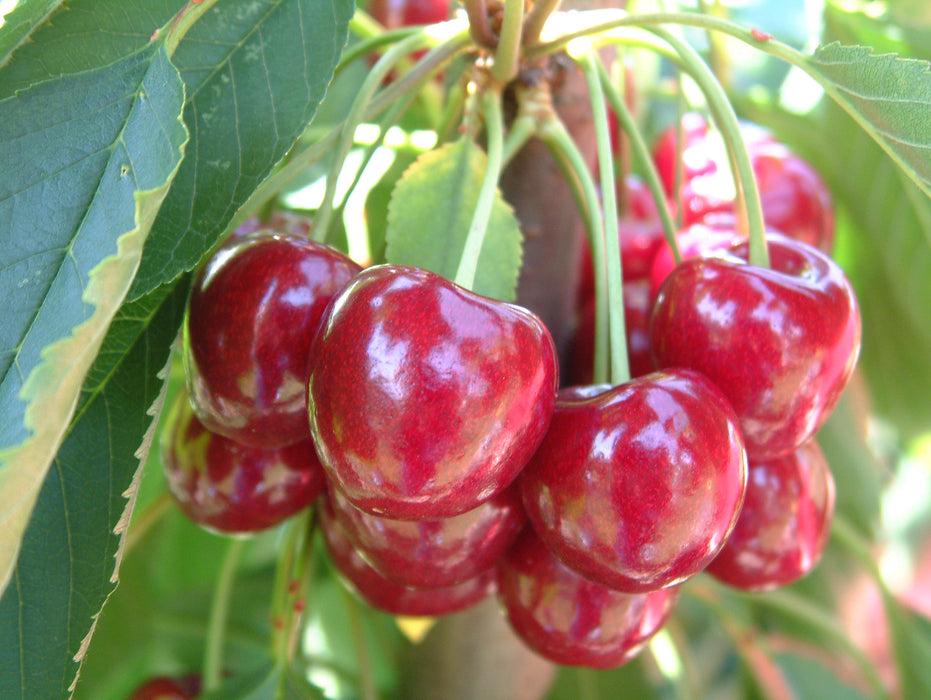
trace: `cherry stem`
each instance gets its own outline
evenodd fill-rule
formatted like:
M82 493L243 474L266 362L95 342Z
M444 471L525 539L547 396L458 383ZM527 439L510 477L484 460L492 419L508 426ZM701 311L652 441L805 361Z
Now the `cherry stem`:
M237 212L227 229L234 230L267 202L277 195L291 182L319 159L332 152L344 129L345 121L309 146L288 156L285 163L266 178ZM469 45L469 34L465 31L457 34L425 55L410 72L405 74L401 79L379 92L366 107L362 121L374 118L395 103L399 97L413 91L428 80L446 61Z
M524 15L524 0L505 0L503 21L491 71L492 76L502 84L506 84L515 78L519 70L522 27Z
M126 557L145 536L150 531L159 523L166 514L172 510L174 501L169 491L164 491L156 498L144 506L138 514L134 514L130 527L127 531L123 547L122 556Z
M507 165L510 161L520 150L527 141L535 134L537 127L536 120L531 116L527 114L519 114L512 123L504 142L503 146L502 161L502 168Z
M541 33L548 19L559 7L561 0L537 0L532 7L524 22L523 33L523 42L524 46L530 46L539 42Z
M341 137L333 155L333 160L326 179L326 187L323 200L314 217L309 237L316 242L324 243L333 210L336 188L345 160L353 145L356 126L363 121L365 110L378 88L399 61L428 42L429 38L426 34L419 32L402 40L388 50L377 62L363 81L343 123Z
M743 139L736 114L723 88L707 65L695 49L666 30L658 27L650 27L650 31L668 43L679 55L705 96L728 150L739 201L743 202L743 212L746 216L749 235L749 264L761 267L769 267L769 259L761 201L751 161Z
M189 2L176 14L167 30L168 34L165 40L167 55L172 56L180 43L192 26L215 4L217 0L200 0L200 2ZM162 28L156 36L166 29Z
M655 165L646 142L637 126L633 115L614 86L605 68L599 61L595 61L599 79L610 104L618 118L638 161L642 167L644 179L649 187L657 208L664 231L665 238L673 253L674 259L677 265L682 261L675 233L676 226L669 212L663 188Z
M225 634L236 570L239 564L246 541L239 538L230 539L216 582L207 628L202 676L204 692L209 692L219 687L222 677Z
M571 136L555 112L551 112L549 119L540 126L539 136L549 148L558 162L564 165L569 174L567 182L576 183L584 206L581 210L585 216L593 260L595 296L595 341L593 375L593 383L605 383L608 379L609 344L608 337L608 282L606 268L606 241L604 221L595 184L584 158Z
M483 177L476 206L454 279L455 284L471 290L473 286L483 243L492 212L499 179L502 168L503 144L503 116L501 102L501 94L498 90L492 89L481 93L481 105L484 118L487 144L487 164Z
M491 28L488 19L488 13L486 0L465 0L463 2L469 21L469 27L471 36L475 43L486 48L494 48L497 44L498 40Z
M611 385L617 386L630 380L629 360L627 354L623 290L623 275L618 226L616 188L611 140L604 94L598 70L600 62L590 45L577 59L586 81L590 98L595 129L605 235L605 258L599 263L606 267L609 347L610 359L609 373Z
M374 673L364 630L359 612L359 604L353 596L346 588L341 586L341 590L346 602L347 616L355 649L359 663L361 687L361 695L364 700L377 700L378 695L374 678Z
M291 646L291 634L293 607L290 600L293 596L292 582L295 578L295 572L300 571L310 532L306 513L291 519L286 523L275 573L270 611L270 617L272 621L272 636L271 645L274 658L280 662L286 663L290 660Z
M676 200L676 221L677 229L682 227L684 220L684 210L682 196L682 187L684 179L684 168L683 155L685 147L684 141L685 135L683 120L687 107L681 71L677 75L678 94L676 100L676 157L674 179L674 189Z

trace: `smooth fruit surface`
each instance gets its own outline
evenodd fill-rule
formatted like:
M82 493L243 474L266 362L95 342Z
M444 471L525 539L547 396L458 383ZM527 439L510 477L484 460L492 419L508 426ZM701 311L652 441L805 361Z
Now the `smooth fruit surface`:
M406 26L435 23L447 20L450 14L450 4L448 0L372 0L366 7L367 12L389 30Z
M291 235L261 231L231 238L209 260L195 279L184 324L183 357L187 382L195 412L209 429L243 443L261 447L278 447L308 439L306 396L307 367L310 345L329 301L361 268L337 250Z
M431 272L410 267L385 265L364 270L337 297L313 349L309 388L310 423L321 460L332 482L357 508L395 519L449 518L472 509L510 485L543 438L552 413L558 378L554 342L540 320L524 308L476 295Z
M356 548L374 568L386 576L406 585L418 587L439 587L457 584L471 578L492 567L513 542L527 520L516 489L510 487L474 509L450 518L412 521L391 519L369 514L354 507L334 488L329 493L330 506Z
M727 255L685 261L668 276L655 303L651 323L651 348L658 367L690 367L709 377L724 392L740 417L740 425L750 458L764 458L790 452L816 433L835 406L853 370L859 352L861 332L860 314L853 290L840 267L817 249L776 234L768 236L771 269L749 265L747 244L730 247Z
M735 528L724 547L707 569L710 574L725 583L744 590L755 591L767 590L791 583L803 577L818 564L828 540L835 499L834 481L827 462L818 444L812 439L784 457L749 462L747 491L744 504Z
M162 436L163 465L170 491L181 510L193 521L210 529L225 532L256 532L273 526L310 505L325 489L325 476L310 440L281 448L266 449L247 446L207 430L194 414L185 392L181 392L166 415Z
M696 371L676 368L647 375L589 398L575 390L560 394L551 425L541 446L518 480L527 514L539 536L562 562L588 579L623 592L642 593L677 584L704 569L720 549L734 525L743 499L746 480L746 458L735 415L720 391Z
M495 571L492 567L461 583L437 588L418 588L404 585L378 572L352 544L342 523L336 519L326 499L321 499L320 524L328 554L334 566L341 575L346 586L373 607L394 615L425 616L436 616L461 611L481 601L495 591Z
M195 674L178 678L166 676L151 678L137 687L129 697L129 700L192 700L199 695L201 687L200 676Z
M649 593L631 595L612 590L587 580L560 563L530 528L526 528L498 567L498 597L515 632L536 652L558 664L604 668L620 666L633 658L662 627L673 610L678 594L678 588L669 588Z

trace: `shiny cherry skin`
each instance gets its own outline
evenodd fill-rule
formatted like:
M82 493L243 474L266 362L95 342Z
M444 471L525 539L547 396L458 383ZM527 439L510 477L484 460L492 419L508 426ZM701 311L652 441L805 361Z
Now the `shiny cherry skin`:
M676 233L677 242L682 260L708 256L719 250L724 250L746 239L736 231L732 222L718 219L711 219L689 225ZM655 299L663 282L677 265L671 249L664 241L657 251L652 262L650 273L650 288L651 300Z
M362 268L335 249L296 236L263 230L248 235L231 237L206 263L195 279L183 327L183 357L187 384L196 414L209 430L249 445L268 448L279 447L309 439L306 399L307 367L310 344L331 298Z
M708 573L728 585L747 591L765 591L797 581L810 572L819 562L828 541L835 500L834 481L828 464L818 444L812 439L788 455L749 463L747 491L743 507L735 528L724 547L707 569Z
M678 595L677 587L639 594L625 594L589 581L565 566L554 556L531 528L526 528L498 566L498 598L507 615L510 624L521 639L540 655L558 664L604 669L620 666L634 658L667 621L674 608Z
M747 264L748 247L745 242L713 257L685 261L670 274L659 291L651 320L651 347L657 367L690 367L706 375L722 390L736 410L749 456L756 459L777 456L794 450L817 432L836 404L853 371L860 348L861 322L855 293L840 267L818 249L774 233L767 237L771 269Z
M431 272L406 266L380 265L363 271L338 295L313 347L309 387L310 424L319 455L331 481L353 505L370 513L396 519L446 518L471 510L509 486L541 442L552 414L558 378L554 341L541 321L526 309L472 293Z
M470 579L453 585L436 588L418 588L404 585L378 572L353 545L342 523L335 516L327 499L321 499L319 511L320 525L327 552L333 565L339 573L345 586L356 594L372 607L393 615L412 616L438 616L461 611L478 603L494 592L496 583L495 568L489 568Z
M170 491L180 509L193 521L210 530L226 533L253 533L272 527L310 505L326 488L325 475L310 440L280 448L266 449L247 446L207 430L194 414L186 394L182 390L166 415L161 448L164 469Z
M264 221L257 216L250 217L240 225L232 232L231 236L244 236L258 231L269 230L275 232L289 234L302 238L308 239L312 225L312 219L308 216L292 210L282 209L274 209Z
M721 392L707 379L693 370L674 368L664 372L653 373L590 397L576 389L561 391L546 438L519 478L524 506L533 527L558 559L587 579L625 593L643 593L678 584L703 570L719 551L735 524L746 486L746 457L735 414Z
M513 542L526 521L517 488L510 487L474 509L450 518L413 521L395 520L373 515L357 509L334 488L329 493L330 506L356 549L380 573L407 586L435 588L461 583L492 567Z
M629 369L631 377L638 377L654 371L652 356L649 345L649 323L652 307L651 283L648 278L623 282L623 292L625 323ZM589 384L593 379L594 352L596 315L595 299L590 299L579 312L578 323L567 350L565 370L562 374L566 386Z
M180 677L159 676L145 681L133 691L128 700L193 700L201 693L201 682L199 674L193 674L188 676Z
M366 7L366 12L388 29L395 29L405 26L431 24L448 20L450 15L450 5L449 0L372 0Z

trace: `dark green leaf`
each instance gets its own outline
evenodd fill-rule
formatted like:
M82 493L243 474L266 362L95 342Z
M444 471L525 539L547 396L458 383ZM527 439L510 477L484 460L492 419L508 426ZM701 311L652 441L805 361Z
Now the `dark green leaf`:
M901 696L905 698L931 698L931 620L895 601L891 594L887 593L884 598L886 614L892 638L894 652L899 672L899 680L901 688Z
M837 674L814 659L797 654L785 652L771 655L773 660L781 671L784 678L797 698L829 698L833 700L866 700L867 696L856 689L841 681Z
M0 327L0 591L5 586L34 501L73 413L85 375L132 281L147 234L180 161L187 134L180 120L184 89L163 48L153 44L119 62L100 69L41 83L0 101L0 160L5 166L0 191L0 294L12 301Z
M25 534L11 583L0 602L0 698L23 699L67 697L91 637L98 613L117 582L122 540L138 483L139 466L151 442L155 425L150 407L158 407L170 350L183 313L187 290L181 285L169 293L168 288L122 308L109 333L127 346L117 362L105 357L92 385L85 387L80 408L46 478Z
M109 65L137 51L147 44L155 31L170 21L171 17L185 4L186 0L70 0L66 3L59 0L30 0L18 4L7 20L0 33L0 98L8 96L35 83Z
M463 138L422 155L407 171L399 181L392 195L388 213L386 258L388 262L425 268L451 279L455 277L475 209L487 160L485 153L469 139ZM480 255L472 291L506 301L514 301L522 257L522 234L512 209L498 192L495 198L491 217Z
M194 267L224 232L234 214L301 135L323 97L347 37L349 20L354 8L352 0L257 0L247 3L219 3L193 26L172 56L185 82L187 97L184 118L192 135L187 155L150 235L130 298L134 298Z

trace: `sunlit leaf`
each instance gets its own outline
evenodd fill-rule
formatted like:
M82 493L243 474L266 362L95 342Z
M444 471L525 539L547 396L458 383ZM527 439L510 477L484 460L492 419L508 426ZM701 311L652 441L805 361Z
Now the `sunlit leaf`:
M487 159L485 154L471 139L462 139L425 153L407 170L394 189L388 211L386 255L388 262L425 268L451 279L455 277L477 202ZM473 290L480 294L506 301L514 301L522 257L522 234L512 209L498 192L496 196L479 260Z

